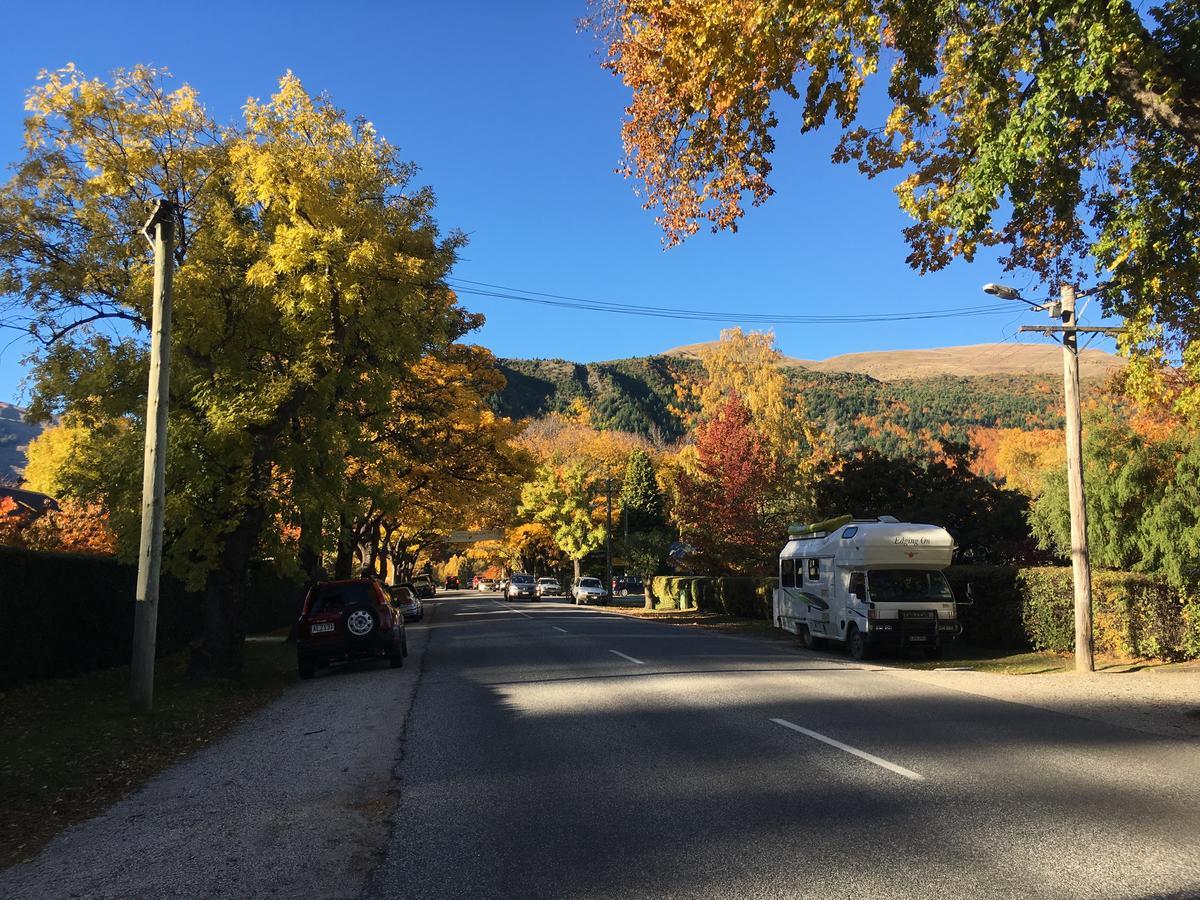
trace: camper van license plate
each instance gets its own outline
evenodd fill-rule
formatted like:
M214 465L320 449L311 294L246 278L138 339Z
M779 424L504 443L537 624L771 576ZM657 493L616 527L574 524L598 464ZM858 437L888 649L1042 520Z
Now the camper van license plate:
M929 639L927 635L909 635L907 639L911 642L925 642Z

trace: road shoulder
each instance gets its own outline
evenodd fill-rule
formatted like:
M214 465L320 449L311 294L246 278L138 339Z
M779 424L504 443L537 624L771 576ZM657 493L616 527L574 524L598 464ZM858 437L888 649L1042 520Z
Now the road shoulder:
M403 729L416 690L429 630L422 625L409 627L410 655L401 669L391 671L383 661L362 662L319 674L315 680L298 684L216 742L158 776L102 814L65 831L32 860L0 873L0 896L13 899L55 896L120 897L231 897L286 896L357 897L387 843L390 818L396 801L392 777L402 746Z

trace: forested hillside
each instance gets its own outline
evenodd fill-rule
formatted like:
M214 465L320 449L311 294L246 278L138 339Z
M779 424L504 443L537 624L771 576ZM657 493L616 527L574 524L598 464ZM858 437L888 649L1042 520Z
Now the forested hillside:
M1055 428L1061 425L1061 380L1050 375L946 375L884 382L862 374L814 371L795 367L784 370L802 391L810 418L820 421L843 449L871 448L892 456L921 455L935 442L966 442L974 428ZM560 360L501 360L500 367L509 385L491 401L498 412L518 418L539 417L552 412L567 412L578 399L585 403L596 426L627 431L671 443L685 432L675 407L679 404L674 385L699 371L699 361L678 356L656 356L582 365ZM1085 381L1085 393L1099 390L1102 380Z

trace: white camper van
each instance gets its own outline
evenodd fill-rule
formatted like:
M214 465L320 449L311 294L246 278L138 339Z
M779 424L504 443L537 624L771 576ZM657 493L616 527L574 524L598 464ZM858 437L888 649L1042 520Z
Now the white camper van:
M799 635L809 649L822 649L829 640L844 641L855 659L867 658L875 647L921 648L931 659L939 656L943 645L954 640L960 632L955 601L942 570L950 564L954 548L953 538L941 526L902 523L890 515L865 521L846 516L809 525L791 525L788 540L780 555L780 581L772 599L775 625Z

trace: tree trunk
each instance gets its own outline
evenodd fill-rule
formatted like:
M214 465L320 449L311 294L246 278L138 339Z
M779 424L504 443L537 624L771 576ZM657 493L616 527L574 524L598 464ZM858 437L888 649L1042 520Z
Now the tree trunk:
M574 576L574 580L577 582L581 575L581 559L573 559Z
M265 518L265 509L261 505L246 510L238 525L226 536L216 564L207 577L204 594L204 631L201 643L193 651L189 665L189 675L202 679L217 677L234 678L241 674L244 659L245 613L250 558L256 547Z
M653 610L655 606L655 601L653 593L651 581L653 576L642 576L644 588L644 608L648 610Z
M337 547L334 568L334 578L340 580L348 579L352 577L355 549L355 542L351 523L343 509L339 514L339 525Z
M307 581L311 584L321 580L322 573L321 558L322 536L322 517L319 511L313 513L313 507L306 506L301 515L301 524L299 558L299 563Z

